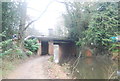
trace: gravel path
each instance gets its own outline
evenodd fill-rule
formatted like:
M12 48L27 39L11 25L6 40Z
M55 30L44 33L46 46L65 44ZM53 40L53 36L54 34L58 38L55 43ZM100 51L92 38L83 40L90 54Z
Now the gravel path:
M49 77L47 72L45 68L48 67L46 65L48 61L49 56L41 56L37 58L35 58L26 62L22 64L15 70L6 78L11 79L50 79L50 77Z

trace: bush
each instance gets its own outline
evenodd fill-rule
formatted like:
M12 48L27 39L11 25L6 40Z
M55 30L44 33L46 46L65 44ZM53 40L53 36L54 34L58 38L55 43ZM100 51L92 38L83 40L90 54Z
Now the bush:
M120 43L113 43L110 48L109 50L113 52L118 52L116 53L120 52Z
M27 56L29 56L33 54L33 52L29 51L26 52Z
M0 58L2 58L2 60L6 60L5 59L9 61L13 61L15 59L22 59L26 58L26 56L24 52L23 53L22 49L19 48L12 40L13 39L10 39L0 42L1 51L0 49L1 53L0 54Z
M25 41L24 44L25 48L30 50L32 52L36 52L37 51L39 46L37 42L37 39L29 39Z
M2 52L6 51L11 48L12 48L13 44L12 39L8 39L10 40L7 40L0 42L0 47L2 48Z

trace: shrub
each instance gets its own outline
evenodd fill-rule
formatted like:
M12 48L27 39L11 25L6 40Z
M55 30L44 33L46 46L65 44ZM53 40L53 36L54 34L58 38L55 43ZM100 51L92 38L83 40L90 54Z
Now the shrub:
M37 39L27 39L29 40L25 40L24 44L25 48L30 50L32 52L36 52L37 51L39 46L37 42Z
M6 59L10 61L14 60L15 59L22 59L26 57L25 53L21 50L23 49L21 49L14 43L13 43L12 39L10 39L0 42L1 51L0 56L0 58L4 59L2 60Z
M29 51L28 51L25 53L29 56L33 54L33 52Z

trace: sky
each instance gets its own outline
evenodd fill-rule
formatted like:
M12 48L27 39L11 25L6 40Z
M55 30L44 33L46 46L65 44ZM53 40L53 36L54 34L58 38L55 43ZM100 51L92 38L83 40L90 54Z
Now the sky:
M34 27L38 30L46 35L47 33L48 35L48 30L49 28L53 28L54 29L56 25L57 22L62 14L63 13L65 13L65 9L64 4L56 2L55 0L29 0L28 5L27 14L30 15L32 20L33 20L40 16L41 13L45 10L47 5L51 2L51 3L47 9L46 11L41 17L38 21L34 22Z

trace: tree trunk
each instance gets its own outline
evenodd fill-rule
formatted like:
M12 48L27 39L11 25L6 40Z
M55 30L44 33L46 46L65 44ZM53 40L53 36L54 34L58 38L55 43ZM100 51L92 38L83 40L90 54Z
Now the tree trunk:
M23 44L24 40L23 42L24 38L24 31L26 19L26 12L27 6L26 2L22 2L21 4L23 5L20 7L21 12L20 10L21 14L21 18L19 28L18 37L19 41L18 42L21 49L23 49Z

